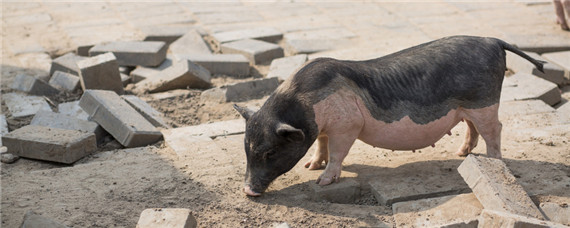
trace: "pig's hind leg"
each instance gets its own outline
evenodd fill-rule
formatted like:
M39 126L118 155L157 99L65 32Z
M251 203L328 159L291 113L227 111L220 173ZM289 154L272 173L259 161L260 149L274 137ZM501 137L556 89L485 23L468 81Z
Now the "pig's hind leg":
M465 140L462 145L456 153L457 155L462 156L467 156L477 145L478 141L479 133L471 120L465 120L466 123L468 127L467 132L466 130Z
M325 162L325 165L328 164L328 155L329 157L328 145L329 139L328 141L328 136L324 134L322 134L318 136L317 141L317 148L312 157L305 165L305 168L309 168L307 169L312 170L320 169L323 167L322 163Z
M500 149L501 145L501 135L502 125L498 118L498 111L499 105L498 103L491 106L479 109L475 109L465 110L466 119L470 120L476 128L476 129L483 138L485 140L487 152L487 156L495 158L502 158Z

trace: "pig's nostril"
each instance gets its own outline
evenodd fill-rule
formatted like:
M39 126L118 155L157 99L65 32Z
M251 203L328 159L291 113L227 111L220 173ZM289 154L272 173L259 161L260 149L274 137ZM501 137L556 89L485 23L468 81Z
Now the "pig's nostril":
M261 196L261 193L254 192L249 185L245 185L243 190L245 194L246 193L249 196L255 196L253 197Z

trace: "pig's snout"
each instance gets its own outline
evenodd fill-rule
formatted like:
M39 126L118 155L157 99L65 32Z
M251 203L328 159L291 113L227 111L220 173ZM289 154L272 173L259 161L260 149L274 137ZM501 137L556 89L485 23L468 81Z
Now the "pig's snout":
M248 184L245 185L243 190L246 195L256 197L261 196L261 193L258 193L252 190L250 185Z

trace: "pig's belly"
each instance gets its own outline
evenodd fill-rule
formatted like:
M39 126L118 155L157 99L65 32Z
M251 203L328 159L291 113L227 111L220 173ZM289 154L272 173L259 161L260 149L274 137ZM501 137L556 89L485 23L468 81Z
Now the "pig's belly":
M456 125L461 119L459 111L455 110L451 110L447 115L426 124L419 124L415 123L407 116L397 121L390 123L386 123L375 119L368 113L363 113L364 121L364 125L359 138L362 141L373 146L387 149L398 150L411 150L423 148L432 145L440 139Z

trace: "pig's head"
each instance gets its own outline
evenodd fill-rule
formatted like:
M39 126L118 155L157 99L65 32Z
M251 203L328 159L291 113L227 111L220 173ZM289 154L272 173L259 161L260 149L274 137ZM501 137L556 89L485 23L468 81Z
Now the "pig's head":
M248 196L260 196L267 188L271 182L294 167L299 160L304 156L312 143L308 142L307 132L305 132L301 129L293 127L292 124L281 121L272 113L263 109L259 111L255 112L247 108L234 105L234 108L246 119L246 127L244 143L247 160L244 191Z

